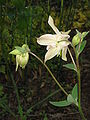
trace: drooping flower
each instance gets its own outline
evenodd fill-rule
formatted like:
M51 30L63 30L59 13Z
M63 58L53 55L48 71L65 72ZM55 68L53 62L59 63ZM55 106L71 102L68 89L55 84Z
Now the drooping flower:
M23 70L28 62L29 58L29 56L28 52L23 54L17 55L16 56L16 70L17 72L18 66L22 67Z
M67 34L71 31L70 30L66 32L60 32L54 24L54 22L51 16L49 16L48 23L54 31L56 34L52 35L54 34L47 34L43 35L38 38L37 39L37 43L41 45L47 46L47 53L45 55L45 63L48 59L49 60L55 56L57 55L61 55L59 54L62 53L62 59L66 61L67 61L67 57L66 56L68 45L71 43L67 40L71 37Z
M16 49L15 49L9 53L15 55L16 55L16 72L18 68L18 66L22 67L23 70L28 62L29 58L29 54L27 50L29 49L27 45L25 44L21 47L17 46L19 47L16 46Z

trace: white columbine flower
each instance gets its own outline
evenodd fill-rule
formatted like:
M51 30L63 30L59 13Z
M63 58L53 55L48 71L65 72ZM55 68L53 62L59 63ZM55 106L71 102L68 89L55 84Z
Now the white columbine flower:
M62 54L62 59L66 61L67 61L67 57L66 56L68 45L71 43L67 40L71 37L67 34L71 31L70 30L66 32L60 32L54 24L54 22L51 16L49 16L48 23L54 31L56 34L52 35L53 34L47 34L40 36L42 37L37 38L37 42L38 44L47 46L47 53L45 55L45 63L48 59L49 60L55 56L58 55L60 55L60 51Z

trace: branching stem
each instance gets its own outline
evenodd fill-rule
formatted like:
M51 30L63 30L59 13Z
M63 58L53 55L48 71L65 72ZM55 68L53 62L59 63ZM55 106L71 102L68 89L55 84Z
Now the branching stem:
M48 67L38 56L33 53L34 52L29 51L29 53L39 60L45 67L48 71L52 77L59 87L64 93L67 97L68 95L68 94L63 88L57 80L51 71Z
M77 66L76 65L73 57L70 50L69 49L68 47L68 51L72 61L77 72Z

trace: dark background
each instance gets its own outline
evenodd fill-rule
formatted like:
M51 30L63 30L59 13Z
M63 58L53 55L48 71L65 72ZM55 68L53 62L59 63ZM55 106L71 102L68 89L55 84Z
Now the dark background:
M68 120L81 120L79 113L73 106L62 108L57 108L50 105L49 101L64 100L65 96L60 90L44 67L34 57L30 56L29 61L25 69L23 71L20 67L16 73L15 71L16 64L15 61L15 56L10 55L9 52L13 50L16 45L22 46L26 42L33 53L37 54L41 59L44 59L45 51L46 53L46 48L38 45L36 41L36 38L43 34L50 33L54 33L50 27L47 22L48 20L48 16L51 15L55 21L55 25L57 26L60 31L66 31L70 29L72 30L70 34L71 38L76 34L75 28L81 32L90 30L90 4L89 0L55 0L57 1L49 0L0 0L0 120L14 120L15 118L8 112L7 107L2 107L2 105L6 106L8 105L12 110L15 114L19 116L17 109L18 108L16 95L15 90L13 86L13 78L16 83L19 92L20 100L24 113L30 108L33 108L29 115L27 119L30 120ZM90 112L90 107L89 102L90 94L89 90L90 86L90 55L89 57L90 51L90 34L86 36L87 44L81 56L80 61L81 68L82 90L82 107L86 117L89 119ZM66 63L59 58L61 57L56 57L51 60L47 62L47 64L59 82L63 85L66 90L70 92L72 88L75 84L77 82L77 78L75 73L64 68L62 65ZM70 61L69 57L67 61Z

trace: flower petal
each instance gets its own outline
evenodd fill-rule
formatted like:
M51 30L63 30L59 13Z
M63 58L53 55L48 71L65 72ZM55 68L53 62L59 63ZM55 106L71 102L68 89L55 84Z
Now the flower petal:
M41 45L53 45L51 46L56 45L57 39L56 41L56 36L58 35L46 34L44 35L40 36L42 37L37 38L37 43Z
M46 47L46 50L48 50L53 47L56 47L56 45L51 45L53 46L49 45Z
M16 72L18 68L18 61L16 64Z
M65 32L60 32L64 35L67 35L72 31L70 30L69 30Z
M63 34L62 35L62 40L67 40L71 37L69 35Z
M62 50L62 59L65 61L67 61L67 56L66 58L67 50L68 47L64 47Z
M49 60L58 54L59 51L57 47L54 47L50 48L47 52L45 56L45 63L48 59Z
M19 55L22 53L19 51L19 50L15 49L8 54Z
M71 43L67 40L68 41L62 41L57 44L57 45L59 48L57 49L62 49L70 44Z
M61 34L57 28L54 24L53 18L50 16L49 15L48 23L55 32L57 34Z
M16 71L17 71L19 63L18 63L20 55L16 55Z

